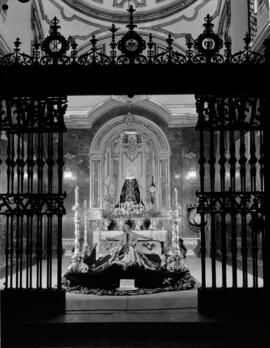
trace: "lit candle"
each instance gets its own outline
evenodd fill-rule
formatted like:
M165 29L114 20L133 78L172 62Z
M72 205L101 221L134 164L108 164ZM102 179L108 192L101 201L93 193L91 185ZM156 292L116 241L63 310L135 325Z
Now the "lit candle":
M177 188L174 189L175 195L175 203L177 206L178 202L178 192Z
M86 246L87 243L87 202L88 201L84 200L84 242Z
M165 230L165 211L163 211L163 230Z
M75 188L75 204L78 204L79 202L79 188L77 185Z

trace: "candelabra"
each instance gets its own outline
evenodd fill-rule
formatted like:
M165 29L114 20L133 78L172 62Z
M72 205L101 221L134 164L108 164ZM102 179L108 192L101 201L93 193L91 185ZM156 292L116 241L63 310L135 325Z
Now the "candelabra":
M80 228L81 210L80 205L78 197L79 193L79 189L78 186L76 186L75 191L75 204L72 209L75 213L74 214L74 241L75 245L74 249L73 258L72 256L73 261L74 261L78 260L81 256L80 247Z
M178 192L176 188L175 189L174 191L175 195L175 205L174 210L171 211L172 219L172 243L171 247L173 256L180 256L181 254L179 243L180 237L180 226L181 218L179 210L180 212L180 207L178 203Z
M89 269L88 265L87 265L83 262L82 257L85 255L82 255L80 243L80 229L81 213L81 209L79 201L79 190L78 186L76 186L75 191L75 205L73 206L74 214L74 228L75 226L74 235L74 252L71 260L71 264L67 267L69 271L74 271L78 272L87 273ZM85 243L85 239L87 243L87 232L86 230L84 242L84 246L86 246Z
M88 235L87 230L87 203L85 199L84 204L84 239L82 251L82 255L85 256L89 256L90 252L90 248L88 244L88 240L87 235Z

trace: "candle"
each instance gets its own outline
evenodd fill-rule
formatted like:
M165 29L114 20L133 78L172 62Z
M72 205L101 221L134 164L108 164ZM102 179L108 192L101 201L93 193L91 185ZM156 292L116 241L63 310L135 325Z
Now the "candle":
M163 211L163 229L165 229L165 211Z
M84 204L84 242L86 245L87 241L87 202L85 199Z
M178 202L178 192L177 188L174 189L175 195L175 203L177 206Z
M79 188L77 185L75 188L75 204L78 204L79 202Z

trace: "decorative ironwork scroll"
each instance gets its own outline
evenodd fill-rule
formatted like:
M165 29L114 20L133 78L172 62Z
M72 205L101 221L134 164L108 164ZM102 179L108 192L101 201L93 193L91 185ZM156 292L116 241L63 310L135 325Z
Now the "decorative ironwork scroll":
M66 98L53 96L44 98L28 97L9 97L0 100L0 133L6 136L1 138L1 147L5 147L6 153L2 152L1 167L0 216L5 218L4 230L0 232L5 240L5 289L39 288L52 288L57 284L57 288L61 289L62 235L62 218L65 213L64 202L65 194L62 190L63 150L64 115L67 104ZM52 266L54 258L57 265L57 279L53 279Z
M59 20L55 17L51 20L50 33L41 44L36 42L33 46L33 52L31 56L21 52L20 49L21 42L18 38L14 44L14 51L4 56L0 57L0 66L21 65L21 66L38 65L42 66L55 65L81 65L85 66L90 65L134 65L156 64L160 65L169 64L179 65L186 64L256 64L269 62L269 58L267 54L263 55L252 51L250 47L251 37L248 33L244 39L244 50L233 54L231 51L231 41L229 37L225 43L213 30L212 17L208 14L203 25L204 30L195 40L188 34L186 40L187 49L185 54L178 52L173 45L174 40L170 32L166 40L167 46L162 53L155 54L155 44L153 41L152 34L149 35L148 42L134 29L138 26L134 22L134 14L135 10L131 4L128 10L130 17L129 24L126 26L128 30L123 35L121 39L117 42L115 34L118 30L113 23L111 30L111 41L110 45L111 50L108 54L102 53L98 47L98 40L94 34L90 41L91 47L89 52L79 55L76 42L66 39L60 32Z

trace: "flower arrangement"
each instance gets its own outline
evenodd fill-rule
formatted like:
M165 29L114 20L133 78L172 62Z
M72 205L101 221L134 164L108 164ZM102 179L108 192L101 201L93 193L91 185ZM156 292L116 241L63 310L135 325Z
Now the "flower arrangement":
M105 219L122 218L120 217L127 218L139 218L158 217L161 213L155 209L151 207L151 208L140 203L141 204L135 204L132 202L127 202L115 205L105 201L103 209L101 211L101 217Z

